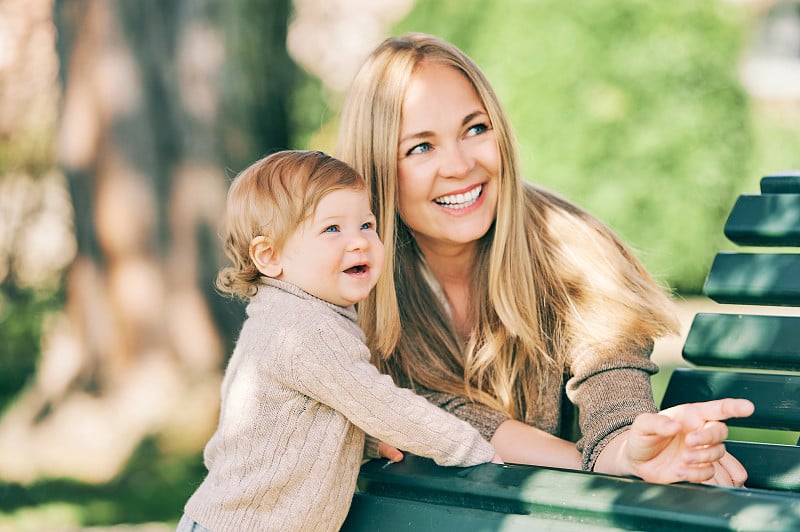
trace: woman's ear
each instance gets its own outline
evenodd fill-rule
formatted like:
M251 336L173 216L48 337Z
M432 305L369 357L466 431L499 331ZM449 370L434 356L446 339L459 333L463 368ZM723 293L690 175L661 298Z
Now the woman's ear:
M278 256L270 242L263 236L257 236L251 242L249 252L250 257L257 269L263 274L272 278L278 278L283 274L283 269Z

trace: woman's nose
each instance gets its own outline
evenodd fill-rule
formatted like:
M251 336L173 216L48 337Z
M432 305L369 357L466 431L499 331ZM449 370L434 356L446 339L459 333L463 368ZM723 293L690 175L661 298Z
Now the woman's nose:
M445 177L462 177L468 174L472 167L472 159L463 146L457 142L443 150L443 159L440 169L440 173Z

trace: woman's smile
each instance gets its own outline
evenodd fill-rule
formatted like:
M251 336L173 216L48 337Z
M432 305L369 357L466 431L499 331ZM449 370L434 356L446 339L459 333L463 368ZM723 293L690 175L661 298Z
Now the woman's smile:
M457 209L455 210L465 209L475 204L481 196L481 193L483 189L483 184L479 184L478 186L472 188L468 191L464 193L460 193L445 195L434 199L434 202L439 205L451 209Z

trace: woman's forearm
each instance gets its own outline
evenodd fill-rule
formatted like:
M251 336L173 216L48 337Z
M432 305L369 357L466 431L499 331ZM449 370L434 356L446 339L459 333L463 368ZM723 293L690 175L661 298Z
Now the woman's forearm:
M601 452L599 453L594 465L593 471L615 475L623 476L630 475L631 471L626 467L627 462L624 458L625 447L627 444L628 431L620 433L608 442Z
M509 419L500 424L492 437L490 441L503 461L511 463L538 465L571 469L581 469L581 455L577 450L575 444L552 435L548 433L519 421Z

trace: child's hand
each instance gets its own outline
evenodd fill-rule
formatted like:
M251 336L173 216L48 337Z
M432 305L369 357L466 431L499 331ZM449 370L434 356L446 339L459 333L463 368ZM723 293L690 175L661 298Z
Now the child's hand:
M378 445L378 453L380 457L386 458L394 462L398 462L403 460L403 453L396 448L385 443L381 441Z
M504 462L500 456L496 453L495 453L491 461L491 463L498 464L504 464Z

